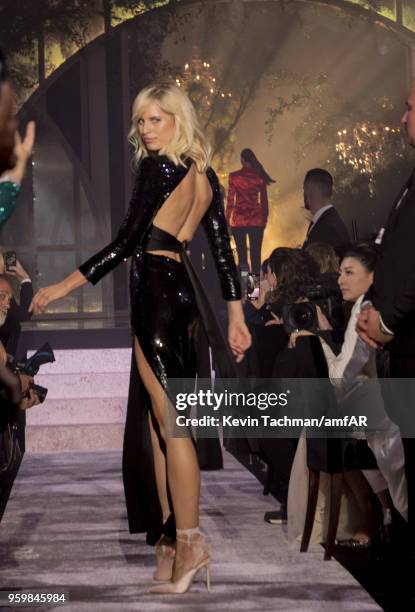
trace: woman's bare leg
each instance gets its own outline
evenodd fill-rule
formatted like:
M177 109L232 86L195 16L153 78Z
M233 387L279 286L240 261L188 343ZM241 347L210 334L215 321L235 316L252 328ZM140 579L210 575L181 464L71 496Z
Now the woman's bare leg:
M370 536L373 529L372 510L370 500L371 491L367 482L360 470L354 470L352 471L346 471L344 474L345 480L355 499L359 508L360 526L357 532L354 534L353 539L360 541L365 540Z
M151 414L149 414L149 426L153 452L156 483L158 495L162 511L163 523L166 522L171 513L171 510L168 498L167 487L166 458L160 446L160 442L159 437L154 429L152 421Z
M172 500L177 529L186 529L198 527L199 521L200 473L195 447L190 437L183 437L177 438L165 435L164 419L165 415L165 393L147 361L136 338L135 341L135 352L139 373L151 399L153 414L159 426L160 434L165 442L167 459L167 476ZM155 463L156 469L160 469L157 486L161 489L160 504L167 498L167 483L161 477L162 462L158 460L158 450L156 447Z

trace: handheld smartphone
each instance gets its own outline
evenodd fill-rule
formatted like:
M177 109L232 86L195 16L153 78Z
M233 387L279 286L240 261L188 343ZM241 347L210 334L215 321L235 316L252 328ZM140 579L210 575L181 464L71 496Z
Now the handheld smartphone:
M259 281L259 276L251 273L248 275L247 290L247 298L252 301L257 300L259 297L260 290Z
M10 271L10 269L16 266L17 260L16 252L12 251L7 251L4 256L5 265L6 271Z

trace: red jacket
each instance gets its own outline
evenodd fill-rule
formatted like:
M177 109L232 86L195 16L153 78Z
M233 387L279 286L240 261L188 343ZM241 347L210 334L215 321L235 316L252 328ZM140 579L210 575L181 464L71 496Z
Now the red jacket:
M227 199L226 216L228 224L232 227L245 227L250 226L263 227L266 225L268 214L268 206L267 187L264 179L260 177L249 168L244 168L229 174L229 183Z

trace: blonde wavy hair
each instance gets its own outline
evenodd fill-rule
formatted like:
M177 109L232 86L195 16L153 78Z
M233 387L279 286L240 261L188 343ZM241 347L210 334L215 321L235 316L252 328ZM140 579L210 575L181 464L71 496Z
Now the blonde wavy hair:
M166 81L160 81L152 84L141 90L133 102L132 113L132 123L128 138L134 149L133 163L136 167L142 159L149 155L139 133L138 122L147 106L152 103L157 103L161 110L173 116L175 120L175 129L174 136L168 144L160 150L159 154L165 155L176 165L185 165L185 158L192 158L199 172L203 172L209 167L211 158L211 149L200 127L193 104L182 88L172 82Z

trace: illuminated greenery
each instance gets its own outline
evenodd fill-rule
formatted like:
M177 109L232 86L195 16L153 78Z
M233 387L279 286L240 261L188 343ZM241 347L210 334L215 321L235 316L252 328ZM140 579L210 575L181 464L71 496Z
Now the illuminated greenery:
M412 0L406 0L403 7L403 25L408 28L415 32L415 6Z
M10 75L14 82L19 102L23 102L37 86L69 57L105 31L109 30L132 18L162 7L170 9L170 15L178 5L197 4L178 0L101 0L102 6L101 10L96 8L97 4L87 0L15 0L6 5L0 16L0 39L3 47L7 52ZM350 3L376 12L392 21L396 21L396 2L401 1L403 10L403 25L415 32L415 8L413 0L344 0L345 4ZM199 3L223 14L226 10L217 11L218 3L212 0ZM298 0L281 0L281 6L296 6Z
M86 26L91 15L91 6L88 0L30 0L15 0L8 4L1 14L0 25L0 39L3 47L7 54L10 77L13 81L18 92L27 89L31 89L43 81L52 69L49 62L48 46L65 39L72 42L79 49L87 43Z

